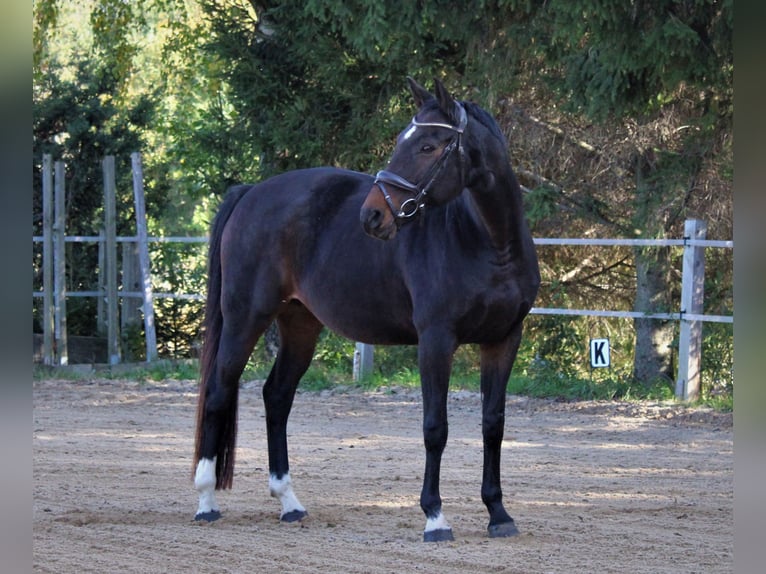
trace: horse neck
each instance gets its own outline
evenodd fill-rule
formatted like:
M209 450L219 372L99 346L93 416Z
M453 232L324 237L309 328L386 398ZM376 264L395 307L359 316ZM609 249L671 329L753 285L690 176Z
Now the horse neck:
M493 245L498 252L512 258L523 255L531 243L531 238L524 215L520 187L511 168L509 164L496 172L488 173L475 185L468 187L474 208Z

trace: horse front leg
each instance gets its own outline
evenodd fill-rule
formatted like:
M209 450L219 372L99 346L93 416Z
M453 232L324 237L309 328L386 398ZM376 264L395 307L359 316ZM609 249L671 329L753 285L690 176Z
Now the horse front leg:
M501 452L505 423L506 388L518 350L521 338L521 323L508 338L500 344L481 346L482 428L484 452L483 477L481 493L482 499L488 510L490 518L488 529L490 537L508 537L520 534L514 522L503 506L500 473Z
M440 471L442 455L447 442L448 434L447 399L452 360L455 349L454 339L442 333L433 333L426 336L421 334L419 341L419 364L423 401L423 432L426 455L425 473L420 502L421 507L426 516L426 526L424 530L423 540L427 542L450 541L454 539L452 530L442 511L442 500L440 494Z

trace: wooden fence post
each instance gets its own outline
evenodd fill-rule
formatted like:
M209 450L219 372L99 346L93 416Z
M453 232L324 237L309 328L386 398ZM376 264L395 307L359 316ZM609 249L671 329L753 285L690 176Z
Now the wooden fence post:
M61 365L68 365L68 352L66 318L66 261L65 238L65 162L57 161L54 166L54 213L53 236L53 259L54 267L53 272L54 294L54 335L56 351L56 364Z
M141 319L141 305L137 297L129 296L129 293L139 292L141 285L137 243L131 241L127 241L121 244L122 248L121 252L122 266L122 283L123 295L121 303L121 326L124 331L129 325L139 323Z
M355 382L359 382L371 374L373 369L373 363L374 347L373 345L356 342L353 363L353 379Z
M55 365L54 356L53 339L55 327L53 290L53 173L52 156L44 153L42 169L43 247L43 347L43 364L50 366Z
M694 401L698 399L701 385L702 321L686 318L686 314L702 314L704 298L704 276L705 270L704 247L684 245L682 272L681 312L679 346L679 363L675 394L678 399ZM700 220L687 220L685 223L684 240L704 240L706 236L706 224Z
M138 247L135 241L127 241L122 244L122 298L120 308L120 324L124 338L128 334L132 334L132 327L141 325L141 300L133 294L141 291L141 273L138 263ZM123 347L123 360L136 362L135 350L131 344Z
M98 287L97 289L100 294L97 298L97 334L102 337L106 337L107 333L106 304L106 300L105 296L107 287L106 280L105 233L103 229L99 229L98 252Z
M107 353L110 366L120 363L120 329L118 313L117 266L116 231L116 199L115 160L114 156L106 156L103 160L102 164L104 184L105 241L106 300L107 308L106 318L107 324Z
M148 250L148 234L146 217L141 154L135 151L131 156L137 231L137 243L141 277L141 289L143 296L143 308L146 348L146 361L150 362L157 359L157 349L153 302L153 293L151 280L150 261Z

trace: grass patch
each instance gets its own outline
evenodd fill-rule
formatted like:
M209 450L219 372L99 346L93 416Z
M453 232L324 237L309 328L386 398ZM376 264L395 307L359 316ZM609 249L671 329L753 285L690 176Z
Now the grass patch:
M606 373L600 372L588 379L565 375L552 369L521 369L513 374L506 389L509 394L569 401L583 400L674 401L674 389L672 382L660 380L649 386L632 381L629 376L613 371ZM130 379L139 381L186 380L197 380L199 376L198 360L160 360L151 364L91 365L74 365L66 367L49 367L38 365L33 366L33 379L89 380L95 376L108 379ZM372 375L356 383L351 382L351 366L345 362L341 366L317 357L302 379L300 389L307 391L320 391L342 386L353 385L364 390L375 390L385 387L395 386L412 389L420 389L419 370L402 365L406 363L412 364L412 355L396 362L396 368L382 368L378 366ZM455 361L450 386L451 390L480 391L480 376L475 357L462 357ZM698 404L723 412L733 412L733 392L710 394L704 392ZM267 378L271 366L270 361L250 361L241 377L246 381Z
M628 401L653 400L673 400L674 392L668 383L658 383L648 386L627 380L611 379L600 381L571 377L561 377L553 375L549 377L512 377L507 389L509 393L540 398L550 398L570 401L579 400L624 400Z
M124 363L116 365L91 364L73 365L55 367L40 365L33 365L33 380L49 379L58 380L87 380L96 377L104 379L132 379L140 382L149 381L159 381L171 379L182 380L195 380L199 378L198 361L189 359L177 360L170 360L163 359L150 363Z

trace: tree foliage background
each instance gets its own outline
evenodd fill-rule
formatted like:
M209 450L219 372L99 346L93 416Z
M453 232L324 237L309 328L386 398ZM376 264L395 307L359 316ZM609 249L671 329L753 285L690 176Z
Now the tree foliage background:
M131 151L144 153L150 234L202 234L226 186L301 167L331 165L372 172L383 166L398 133L414 112L403 79L409 74L426 83L438 76L459 98L474 100L494 114L508 137L512 162L526 190L527 214L537 237L682 237L684 220L693 216L707 221L709 238L732 238L733 0L479 0L455 2L390 0L36 0L33 5L34 49L34 173L38 179L42 152L67 161L68 233L94 234L100 224L100 157L113 153L124 165ZM678 310L680 252L670 249L540 247L544 286L538 306L660 311ZM588 336L611 336L617 368L611 376L649 383L674 377L675 322L531 316L519 368L541 380L551 376L587 377L584 351ZM708 392L732 390L731 327L705 324L704 368ZM732 255L726 250L707 250L706 312L732 313ZM165 311L167 332L175 332L165 353L190 353L199 318L190 307L179 314L172 306ZM162 269L178 268L181 254L155 253L153 263L166 287L203 290L204 278L196 265L168 280ZM123 185L120 232L130 234L130 186ZM40 214L36 204L32 225L38 234ZM85 317L78 322L84 333L93 326Z

